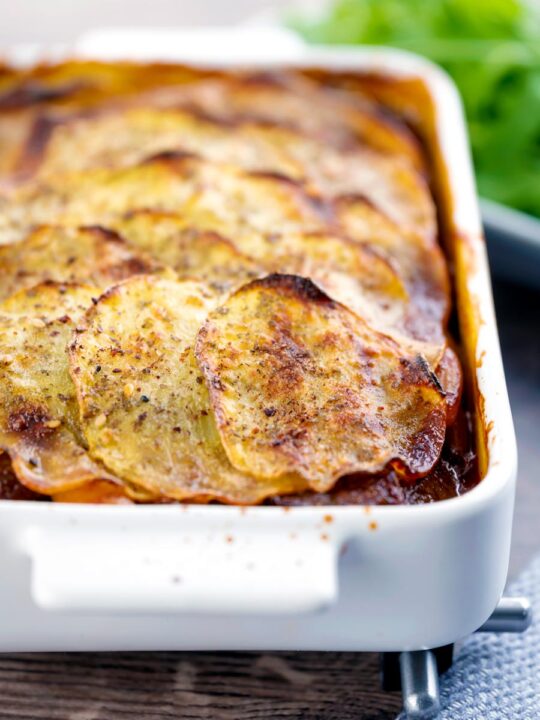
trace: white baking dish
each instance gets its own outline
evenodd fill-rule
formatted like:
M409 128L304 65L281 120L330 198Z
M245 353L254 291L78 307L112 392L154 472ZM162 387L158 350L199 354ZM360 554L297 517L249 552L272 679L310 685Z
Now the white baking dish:
M85 39L79 50L90 55L116 55L149 59L193 60L188 48L196 48L196 61L204 64L265 66L286 65L358 70L422 79L436 107L434 131L428 139L438 173L447 173L447 191L440 199L456 269L460 324L476 388L479 443L485 477L475 489L461 497L424 506L297 508L202 506L149 506L127 507L42 504L0 501L0 651L156 649L257 649L396 650L431 648L452 642L478 628L490 614L502 593L507 573L516 469L516 448L493 311L488 270L461 107L454 87L442 72L415 56L391 50L334 50L310 48L267 30L265 39L242 46L237 31L198 36L189 46L178 36L138 33L137 37L111 32Z

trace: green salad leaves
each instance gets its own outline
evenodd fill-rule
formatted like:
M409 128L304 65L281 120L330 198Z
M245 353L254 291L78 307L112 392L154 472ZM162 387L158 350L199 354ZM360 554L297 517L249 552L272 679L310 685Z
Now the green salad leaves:
M468 122L480 194L486 197L540 217L540 2L520 0L335 0L325 14L317 19L294 18L290 23L309 41L319 43L389 45L422 54L444 67L454 79L463 97Z

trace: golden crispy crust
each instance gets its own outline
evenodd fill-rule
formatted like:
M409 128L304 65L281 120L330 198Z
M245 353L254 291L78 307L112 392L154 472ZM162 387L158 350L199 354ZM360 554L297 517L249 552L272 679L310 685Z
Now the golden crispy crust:
M234 164L248 170L276 173L298 180L307 180L313 190L332 196L353 193L364 195L377 207L401 224L404 229L431 238L435 236L435 213L425 181L407 158L381 153L371 148L361 147L336 148L293 128L253 121L244 121L231 126L221 120L199 117L192 112L175 110L132 109L66 122L59 122L46 117L38 117L29 135L17 169L23 176L35 171L41 177L99 167L128 167L150 156L171 150L199 155L217 162Z
M421 146L406 124L362 92L307 72L223 72L170 65L77 61L20 70L0 67L0 447L9 451L13 470L26 486L65 502L223 502L248 504L303 491L327 492L346 473L392 474L405 484L432 471L449 427L457 420L462 390L462 367L447 338L450 286Z
M223 295L264 273L263 266L251 257L241 252L231 240L212 230L199 229L192 224L190 217L168 212L148 210L134 210L115 223L116 228L129 243L152 256L163 265L172 268L180 280L195 278L199 279L218 295Z
M96 223L115 227L125 234L130 232L130 216L142 223L137 211L146 210L179 214L184 227L201 232L212 231L232 242L241 253L258 261L268 259L274 239L309 233L345 234L358 242L368 242L394 263L402 277L420 320L415 326L410 319L411 333L419 339L444 342L442 327L448 308L448 281L440 248L430 240L413 233L403 234L396 225L357 195L343 197L336 201L309 192L300 182L275 173L254 173L229 165L223 165L180 153L166 153L133 167L112 170L100 168L67 176L54 176L22 189L4 198L4 208L0 220L0 242L13 242L24 235L31 224L59 223L69 225ZM164 260L164 245L158 233L156 240L158 259ZM149 236L142 248L151 252L153 239ZM140 233L134 232L134 242L141 247ZM273 264L272 269L297 272L294 268L277 267ZM422 313L428 303L429 313Z
M90 225L112 226L132 210L150 209L189 215L193 220L193 225L202 229L221 231L227 236L237 231L245 235L302 229L317 228L327 222L329 209L318 198L308 195L299 183L278 175L255 175L234 166L211 163L188 154L174 152L163 154L134 167L115 169L96 169L85 172L56 176L26 186L0 197L0 244L20 241L35 224ZM242 238L235 238L240 248Z
M0 300L8 297L19 289L28 288L48 280L60 282L86 282L97 288L105 288L112 284L135 274L151 272L156 266L150 257L127 245L121 237L110 230L97 226L74 228L58 226L44 226L32 232L22 242L0 246Z
M0 446L9 453L15 474L24 485L37 492L52 494L77 487L92 479L113 478L87 454L80 435L75 389L69 375L66 348L76 324L98 292L94 287L45 283L29 290L21 290L0 305Z
M279 479L261 480L234 468L229 462L219 439L206 387L195 360L193 349L197 332L216 301L204 286L189 281L181 282L140 275L104 294L87 315L85 330L77 335L70 351L71 374L77 387L83 431L91 454L115 474L153 493L176 499L202 498L247 504L257 502L272 494L302 489L305 484L300 478L284 477Z
M342 92L314 82L301 73L286 72L222 73L215 71L202 71L176 65L121 63L110 64L88 61L72 61L53 66L42 65L20 72L7 68L0 81L0 110L15 112L53 110L57 116L64 117L122 107L185 107L196 110L200 116L212 116L226 123L250 119L300 128L329 143L345 146L361 142L387 153L406 156L418 168L424 167L420 144L405 125L366 97Z
M273 275L244 286L212 314L199 332L196 352L208 386L221 438L232 465L266 480L294 472L303 476L312 490L327 491L340 476L354 472L374 473L383 470L389 463L398 462L404 475L416 476L428 473L439 457L445 435L446 409L443 391L422 358L404 354L397 344L376 332L348 310L330 299L308 280L296 276Z

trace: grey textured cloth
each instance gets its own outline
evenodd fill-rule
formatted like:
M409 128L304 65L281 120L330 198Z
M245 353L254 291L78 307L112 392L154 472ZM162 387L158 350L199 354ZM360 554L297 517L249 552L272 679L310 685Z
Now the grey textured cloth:
M533 625L523 634L474 634L464 642L455 659L453 666L441 679L441 707L440 720L540 720L540 557L537 557L529 567L507 590L506 595L524 595L533 603Z

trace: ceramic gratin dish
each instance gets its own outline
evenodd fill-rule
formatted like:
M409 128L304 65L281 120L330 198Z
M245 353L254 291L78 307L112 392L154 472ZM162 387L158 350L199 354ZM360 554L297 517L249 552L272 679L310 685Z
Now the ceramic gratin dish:
M104 32L85 39L76 49L81 54L114 59L164 59L227 67L304 67L367 74L406 112L415 112L421 121L436 180L443 235L455 276L456 302L466 366L475 403L481 482L466 495L428 505L406 506L279 507L185 506L102 506L0 501L0 651L197 649L201 650L264 649L390 651L431 648L451 643L475 630L487 619L501 596L507 575L516 471L516 446L499 347L486 256L461 105L454 86L440 70L418 57L393 50L307 48L286 35L245 29L241 31L198 31L182 38L182 34Z

